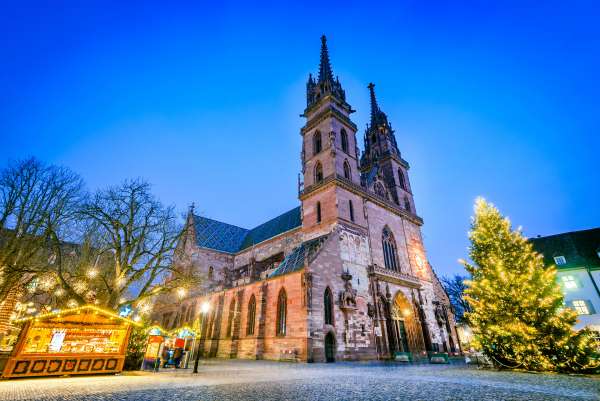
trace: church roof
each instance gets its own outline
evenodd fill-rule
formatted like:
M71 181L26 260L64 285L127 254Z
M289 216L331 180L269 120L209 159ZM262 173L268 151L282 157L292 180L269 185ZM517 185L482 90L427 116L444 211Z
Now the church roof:
M269 276L270 278L290 273L299 270L304 267L305 261L308 257L313 255L317 252L328 235L323 235L325 236L318 237L302 243L302 244L293 250Z
M555 265L554 256L564 256L566 263L556 267L560 269L568 268L585 267L595 268L600 267L600 228L570 232L554 235L544 237L530 238L535 251L543 254L545 265Z
M252 229L247 229L196 215L193 216L196 234L196 242L199 247L208 248L229 253L236 253L241 251L254 245L267 240L301 225L301 215L299 206L274 218Z

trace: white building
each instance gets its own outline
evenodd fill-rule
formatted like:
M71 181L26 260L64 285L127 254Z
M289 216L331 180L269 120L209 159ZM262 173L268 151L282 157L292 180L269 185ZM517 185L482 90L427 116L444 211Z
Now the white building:
M600 333L600 228L571 232L543 237L539 237L531 239L535 250L544 255L544 263L548 266L553 265L557 266L557 278L564 294L565 304L578 313L578 320L575 328L580 329L587 326L591 329Z

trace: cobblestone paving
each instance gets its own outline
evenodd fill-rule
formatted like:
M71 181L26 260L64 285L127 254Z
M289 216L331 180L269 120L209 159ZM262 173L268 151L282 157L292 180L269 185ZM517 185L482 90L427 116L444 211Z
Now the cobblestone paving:
M258 361L209 361L202 364L200 374L194 375L188 370L168 370L158 373L134 373L117 376L98 376L0 381L0 400L34 400L63 401L87 400L96 401L143 401L166 400L179 401L222 400L367 400L371 401L382 400L529 400L600 400L600 378L596 377L500 372L481 370L460 365L401 365L389 363L296 364Z

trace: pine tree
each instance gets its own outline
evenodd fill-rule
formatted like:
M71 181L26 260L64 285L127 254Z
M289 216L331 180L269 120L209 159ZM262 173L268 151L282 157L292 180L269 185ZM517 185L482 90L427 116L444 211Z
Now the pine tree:
M562 294L556 280L556 268L545 268L541 255L534 252L532 246L519 230L513 230L510 221L502 216L496 208L479 197L475 204L475 213L469 235L471 243L469 256L473 263L462 262L473 278L467 282L466 298L473 310L465 315L472 328L477 342L483 351L498 368L517 368L540 371L545 370L578 371L595 366L593 341L587 331L574 332L572 328L576 321L576 312L564 307Z

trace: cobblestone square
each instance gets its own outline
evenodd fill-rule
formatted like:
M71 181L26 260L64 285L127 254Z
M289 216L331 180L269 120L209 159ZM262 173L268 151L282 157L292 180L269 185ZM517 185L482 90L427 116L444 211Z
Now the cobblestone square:
M600 377L488 371L459 365L404 365L392 363L362 363L300 364L259 361L230 361L212 360L202 362L199 375L193 375L190 370L165 370L158 373L136 372L115 376L97 376L29 379L4 381L0 382L0 400L33 400L64 401L86 400L101 401L142 401L165 400L183 401L218 400L406 400L557 400L600 400Z

